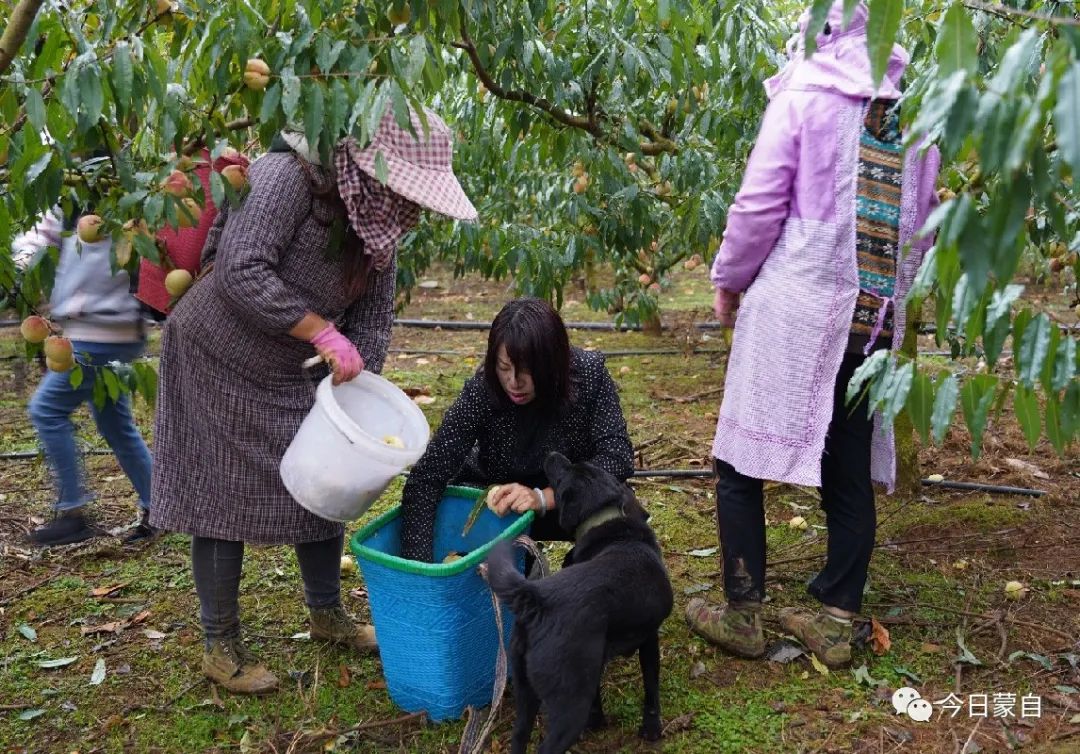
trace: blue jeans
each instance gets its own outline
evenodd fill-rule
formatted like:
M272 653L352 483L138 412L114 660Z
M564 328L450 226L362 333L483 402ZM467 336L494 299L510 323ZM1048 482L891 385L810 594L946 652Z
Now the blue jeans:
M124 394L116 401L108 400L100 410L93 404L92 395L95 373L91 365L103 365L111 361L130 362L143 354L145 342L119 344L75 341L72 345L77 359L83 367L83 381L77 389L71 386L70 373L49 371L42 380L29 405L29 414L52 470L57 491L56 511L65 511L81 507L93 499L86 487L86 479L75 438L75 428L70 416L84 402L88 403L99 431L116 455L118 462L138 493L140 508L149 509L151 478L151 455L133 420L128 399Z

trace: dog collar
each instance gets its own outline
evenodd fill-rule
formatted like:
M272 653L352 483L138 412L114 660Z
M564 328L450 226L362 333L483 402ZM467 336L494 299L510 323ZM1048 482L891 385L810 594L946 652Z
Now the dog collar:
M614 507L606 507L591 515L576 528L575 533L575 540L579 540L590 530L609 521L624 517L621 509Z

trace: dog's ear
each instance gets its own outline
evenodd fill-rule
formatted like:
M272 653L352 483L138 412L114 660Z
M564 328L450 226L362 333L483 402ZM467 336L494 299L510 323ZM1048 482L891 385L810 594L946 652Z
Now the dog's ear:
M630 486L626 483L620 503L621 510L625 517L645 523L648 523L650 516L641 504Z
M543 466L545 474L550 484L554 485L570 468L572 464L566 457L556 451L549 453L544 462Z

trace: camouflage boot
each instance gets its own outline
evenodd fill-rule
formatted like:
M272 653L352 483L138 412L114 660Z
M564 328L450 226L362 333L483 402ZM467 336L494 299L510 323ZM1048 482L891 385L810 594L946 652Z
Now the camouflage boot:
M370 625L357 625L340 605L330 608L309 609L310 619L310 635L313 640L319 640L348 646L361 653L367 653L378 651L374 627Z
M830 669L842 668L851 662L851 649L852 625L851 621L833 616L824 611L814 613L796 608L784 608L779 615L781 624L784 630L798 638L824 664Z
M692 631L703 638L730 653L743 658L752 659L760 658L765 653L765 644L760 615L761 603L730 603L721 607L709 607L702 598L693 598L688 604L686 610L686 619Z
M259 662L257 657L243 646L238 637L227 638L211 639L202 659L202 671L210 679L233 693L242 694L264 694L277 690L278 679Z

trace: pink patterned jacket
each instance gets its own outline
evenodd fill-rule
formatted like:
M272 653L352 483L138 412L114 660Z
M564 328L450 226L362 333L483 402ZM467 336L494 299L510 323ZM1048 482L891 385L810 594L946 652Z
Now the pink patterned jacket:
M741 188L729 210L723 241L712 266L711 279L717 289L745 294L738 317L712 453L746 475L814 487L820 484L821 457L832 412L833 387L844 353L858 291L855 223L859 141L866 104L871 97L899 99L898 83L909 58L901 46L894 47L886 78L874 88L866 46L866 6L860 3L848 28L842 26L842 0L829 11L830 35L819 35L817 53L805 60L800 34L789 45L790 62L782 72L765 83L770 100ZM932 238L914 239L936 203L935 185L940 159L936 148L908 149L904 162L895 319L894 349L902 342L905 328L904 300ZM891 427L884 427L877 417L872 452L872 477L892 489L895 479L895 451Z

